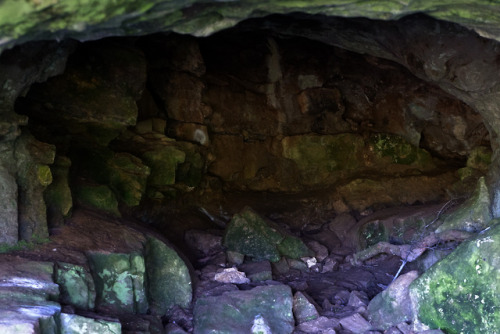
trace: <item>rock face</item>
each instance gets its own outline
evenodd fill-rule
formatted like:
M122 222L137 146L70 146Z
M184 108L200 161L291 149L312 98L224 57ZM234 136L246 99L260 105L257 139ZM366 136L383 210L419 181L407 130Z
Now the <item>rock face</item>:
M499 331L500 318L497 310L500 291L498 280L498 263L497 256L500 234L500 225L496 224L490 230L480 234L475 238L462 244L450 255L432 267L420 277L413 282L410 287L410 295L414 310L415 324L421 323L423 327L438 328L451 333L479 333Z

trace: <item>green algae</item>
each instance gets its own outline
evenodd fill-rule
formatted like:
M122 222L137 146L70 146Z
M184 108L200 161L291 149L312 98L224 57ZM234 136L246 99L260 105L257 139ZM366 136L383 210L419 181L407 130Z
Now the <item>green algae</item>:
M75 192L75 196L78 201L84 205L103 211L116 216L120 216L120 213L118 209L118 202L114 194L108 186L104 185L77 185Z

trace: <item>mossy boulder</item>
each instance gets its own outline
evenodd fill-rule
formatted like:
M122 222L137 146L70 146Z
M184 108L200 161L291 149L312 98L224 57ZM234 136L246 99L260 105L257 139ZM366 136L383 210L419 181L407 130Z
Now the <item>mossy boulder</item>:
M55 282L59 285L61 294L59 299L62 303L74 306L79 309L88 310L94 309L96 296L94 281L90 272L85 268L81 266L73 264L58 262L55 273Z
M253 333L252 328L258 321L263 319L270 329L269 333L278 333L283 334L292 333L294 329L294 319L292 311L292 307L293 301L291 288L285 285L272 285L268 286L260 286L251 290L243 291L233 291L227 292L219 296L202 297L197 300L194 309L194 334L222 333Z
M179 147L185 154L185 160L178 165L176 175L176 183L183 183L190 187L195 187L199 185L202 179L204 170L205 162L204 158L197 149L197 146L193 144L185 142L179 142Z
M415 322L423 328L438 328L448 333L491 333L500 332L500 281L499 277L500 265L498 258L500 251L500 224L495 220L496 225L486 232L478 234L476 238L463 243L452 253L432 267L410 285L410 295L415 313Z
M261 260L268 260L274 262L280 261L280 253L277 246L284 238L277 230L271 227L254 211L247 207L239 214L234 215L227 227L224 234L223 244L228 250L236 252Z
M491 205L490 197L487 185L484 177L480 177L478 181L475 189L470 198L466 201L455 211L445 218L443 223L436 231L437 233L452 229L462 230L470 232L480 231L488 227L490 221L493 217L490 209Z
M164 315L171 309L176 306L187 308L191 305L193 291L191 277L188 268L183 260L174 249L158 239L153 237L149 237L146 242L145 255L145 260L147 271L148 298L150 305L150 311L156 315Z
M78 201L85 206L87 206L107 213L115 216L119 216L121 215L118 209L118 201L115 195L108 186L104 185L86 184L80 184L75 187L75 196Z
M230 251L237 252L253 258L257 260L268 260L272 262L278 262L283 255L295 259L312 255L311 250L299 239L274 226L258 215L255 211L246 206L239 214L235 214L226 228L223 240L223 245Z
M140 255L136 253L129 254L113 253L98 253L95 252L87 254L94 279L97 296L96 301L96 309L105 312L113 314L134 313L145 314L148 308L145 286L145 271L146 273L144 258Z

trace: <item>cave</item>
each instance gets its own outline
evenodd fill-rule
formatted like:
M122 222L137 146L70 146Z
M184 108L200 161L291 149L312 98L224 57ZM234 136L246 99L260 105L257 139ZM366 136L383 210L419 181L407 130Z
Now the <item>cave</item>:
M494 333L500 330L498 246L500 242L498 152L500 47L494 26L457 22L417 10L398 17L328 14L296 8L286 12L259 9L239 19L225 20L217 1L182 8L183 18L169 26L154 25L171 11L159 8L149 21L128 23L128 30L113 20L56 30L43 29L0 42L1 123L0 185L2 190L0 250L1 285L0 331L7 333L285 333ZM228 5L234 18L238 7Z

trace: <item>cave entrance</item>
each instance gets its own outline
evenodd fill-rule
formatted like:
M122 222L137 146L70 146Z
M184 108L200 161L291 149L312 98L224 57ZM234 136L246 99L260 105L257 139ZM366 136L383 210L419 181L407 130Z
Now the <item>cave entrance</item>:
M49 227L54 231L64 226L72 204L113 215L132 218L158 230L184 251L202 274L211 272L208 265L241 264L223 254L220 247L199 241L205 238L218 243L234 215L246 210L257 213L295 239L304 241L313 251L322 252L320 263L300 262L300 256L284 266L289 269L328 273L350 264L346 257L357 251L384 241L397 245L419 241L420 233L453 206L470 197L488 171L492 156L489 128L475 106L463 97L469 87L450 86L447 75L460 83L461 68L450 70L457 55L464 51L460 43L443 45L441 37L426 30L429 25L445 25L449 31L460 28L417 15L406 20L421 22L422 31L406 30L408 36L428 34L427 47L418 39L406 52L398 42L409 42L397 28L406 23L389 23L301 16L292 21L293 15L251 20L206 38L164 33L132 38L111 38L85 43L67 41L59 46L69 55L63 73L33 85L16 103L16 113L29 117L28 131L39 141L55 146L56 158L52 170L54 180L46 193ZM311 292L324 309L334 313L334 306L346 304L354 285L334 291L316 277ZM436 53L453 54L443 75L428 63L436 59ZM387 267L375 274L394 277L400 262L388 256ZM382 288L372 281L365 286L365 297L371 297ZM373 281L375 273L358 272L352 275ZM324 42L332 31L354 34L331 37L332 43ZM296 277L283 275L289 284L299 284ZM373 33L365 31L373 23Z

